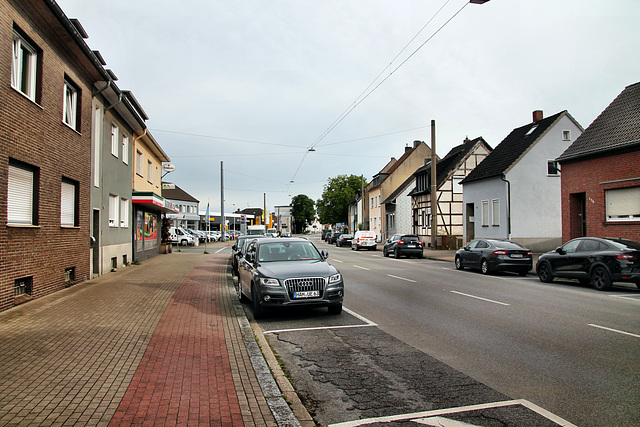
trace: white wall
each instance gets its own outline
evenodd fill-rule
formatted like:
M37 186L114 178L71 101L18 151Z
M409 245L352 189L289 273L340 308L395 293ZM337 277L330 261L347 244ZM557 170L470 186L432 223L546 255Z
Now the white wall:
M507 197L507 183L503 181L500 177L493 178L476 181L464 184L463 189L464 211L466 214L466 207L468 203L474 203L475 217L474 225L475 233L475 238L495 238L504 239L508 238ZM492 225L491 217L492 209L492 200L498 199L500 203L500 225L496 226ZM482 203L485 199L489 202L489 225L485 227L482 224ZM464 241L467 241L468 232L465 225Z

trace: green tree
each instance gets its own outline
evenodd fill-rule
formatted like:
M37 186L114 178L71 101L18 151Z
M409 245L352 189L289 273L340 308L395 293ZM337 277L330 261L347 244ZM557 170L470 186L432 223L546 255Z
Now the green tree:
M356 192L366 185L362 176L350 175L341 175L329 179L325 185L322 197L316 202L316 206L320 222L325 224L348 223L348 211L349 201L355 198Z
M291 204L291 214L294 219L294 224L295 230L291 231L295 233L302 233L307 226L313 223L315 215L314 201L306 195L301 194L293 197Z

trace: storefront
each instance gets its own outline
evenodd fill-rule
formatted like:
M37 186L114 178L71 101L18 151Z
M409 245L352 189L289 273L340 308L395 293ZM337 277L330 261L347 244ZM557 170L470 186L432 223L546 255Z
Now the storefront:
M167 214L174 214L176 211L172 204L157 194L150 192L134 192L132 198L134 218L133 255L134 261L141 261L159 254L162 243L162 223L163 217Z

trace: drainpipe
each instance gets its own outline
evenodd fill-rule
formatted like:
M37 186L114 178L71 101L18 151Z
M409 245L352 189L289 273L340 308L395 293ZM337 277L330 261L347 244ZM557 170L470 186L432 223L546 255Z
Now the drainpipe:
M111 109L115 107L119 104L122 103L124 96L122 92L120 92L118 99L115 103L110 106L106 108L105 107L105 112L110 110Z
M508 235L508 239L511 240L511 217L510 212L511 190L511 186L510 181L508 181L505 177L503 173L501 176L502 181L506 182L507 184L508 189L507 196L507 219Z
M92 97L95 97L103 92L111 86L113 80L109 79L106 84L105 87L95 92L92 91Z

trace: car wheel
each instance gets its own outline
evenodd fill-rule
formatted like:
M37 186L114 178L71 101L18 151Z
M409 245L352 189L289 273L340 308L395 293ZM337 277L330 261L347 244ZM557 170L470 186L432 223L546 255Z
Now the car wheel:
M264 311L262 307L260 306L257 293L255 289L255 285L252 285L252 303L254 318L257 320L262 319L264 316Z
M539 278L540 281L546 283L551 283L553 280L553 276L550 265L546 262L542 262L544 263L539 264L537 268L537 274Z
M187 246L188 244L187 240L183 240L179 243L183 246Z
M610 276L607 270L603 267L596 267L593 271L591 276L592 280L593 287L598 290L603 291L607 291L611 289L612 283Z
M462 270L465 268L462 265L461 258L460 256L456 256L455 259L455 266L457 270Z
M486 275L490 273L489 268L488 261L485 259L484 258L481 262L481 266L480 267L482 274Z
M333 315L337 315L341 314L342 310L342 303L334 303L336 304L331 304L328 306L328 310L329 314Z
M396 248L394 251L394 258L398 259L400 255L399 254L398 250Z

